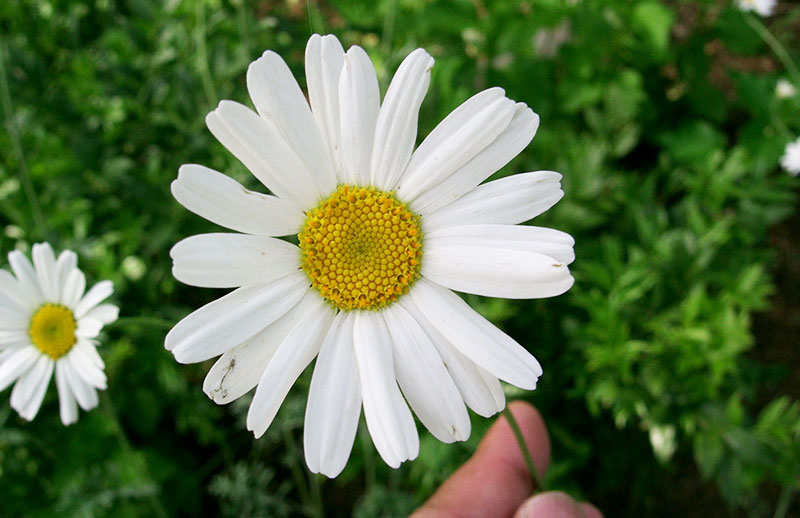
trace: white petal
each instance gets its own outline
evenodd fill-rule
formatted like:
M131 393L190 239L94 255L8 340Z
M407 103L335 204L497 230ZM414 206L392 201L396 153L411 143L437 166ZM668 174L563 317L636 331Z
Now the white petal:
M514 103L503 96L503 89L493 88L475 95L466 101L444 119L430 134L413 154L407 170L400 182L397 191L398 197L407 202L412 200L456 171L494 141L509 124L513 117Z
M467 406L483 417L489 417L497 413L505 407L505 396L501 385L498 379L487 372L458 351L433 325L420 311L416 305L410 302L409 297L403 297L399 302L412 316L423 329L437 349L443 362L457 387Z
M302 208L314 207L323 195L328 195L329 191L322 192L317 185L312 174L272 124L241 104L230 101L221 101L217 109L206 116L206 124L214 136L235 156L268 188L280 198L291 201L295 206Z
M298 303L283 316L248 340L223 354L209 371L202 386L204 391L216 404L227 404L243 395L256 386L274 353L292 329L311 311L318 307L320 297L315 291L309 290Z
M247 85L250 96L259 114L274 125L310 173L323 195L332 192L336 187L336 178L329 152L300 87L283 59L276 53L268 50L258 59L249 65L247 73Z
M7 306L6 305L0 306L0 336L6 331L22 332L26 334L30 323L30 312L26 312L15 303L13 305Z
M543 213L557 203L564 195L560 185L561 174L550 171L538 171L528 173L516 174L478 186L452 203L425 216L424 224L429 230L448 226L481 223L504 224L518 224L529 220Z
M572 263L575 257L573 249L574 239L567 233L553 229L543 227L516 225L484 224L467 224L435 229L427 229L425 235L425 253L436 249L457 246L477 247L497 250L498 255L504 250L513 250L538 253L552 258L561 263L568 264Z
M7 305L11 303L18 308L28 312L38 308L41 304L41 296L34 293L28 290L11 274L5 270L0 269L0 291L3 295Z
M64 376L63 370L65 365L60 362L56 362L55 369L55 375L56 385L59 397L59 410L62 423L67 426L78 421L78 409L76 400Z
M464 440L469 437L471 427L468 413L464 401L433 344L425 332L410 314L397 303L387 307L382 313L393 343L394 365L398 383L410 405L420 420L437 439L447 443Z
M374 145L371 160L371 184L385 191L393 190L409 161L416 140L419 108L426 93L430 82L431 71L434 61L432 57L422 49L417 49L406 57L399 67L389 86L380 109L376 124Z
M77 268L72 270L68 273L64 283L61 295L61 301L66 307L74 309L79 303L84 294L86 283L85 274Z
M194 363L206 360L219 355L250 338L282 316L298 302L309 288L308 278L301 271L270 283L240 288L198 309L179 322L166 336L165 345L166 349L172 351L177 361L181 363Z
M202 287L226 288L262 284L273 281L299 269L300 265L300 249L293 244L276 238L243 234L221 233L194 235L175 244L169 253L173 260L173 277L186 284Z
M419 214L425 215L450 203L472 190L492 174L500 169L516 156L530 143L536 132L540 118L523 103L517 103L515 109L513 118L503 132L489 145L484 148L459 169L436 185L421 194L410 203L411 208Z
M338 313L323 342L314 370L309 390L304 423L304 449L306 462L310 471L314 473L321 473L332 478L338 475L343 470L350 455L355 437L362 403L358 369L353 347L353 328L355 311Z
M103 325L104 324L100 321L85 316L79 319L77 327L75 331L75 336L81 338L85 338L89 339L97 337L102 329Z
M19 291L25 293L26 299L37 301L32 306L37 307L43 302L43 296L40 288L35 270L26 256L18 250L13 250L8 255L8 261L17 280Z
M279 408L295 381L312 360L316 357L336 313L319 298L317 308L306 315L291 331L285 338L268 364L261 377L247 416L247 429L253 431L256 438L263 435L276 416Z
M33 245L32 250L32 256L34 265L41 290L46 300L51 301L57 301L60 297L60 288L58 274L56 267L56 259L53 251L51 247L48 243L38 243Z
M108 297L113 293L113 285L111 281L106 280L97 283L86 293L74 309L74 315L76 319L81 319L86 313Z
M354 348L360 377L364 410L367 426L376 448L383 459L390 467L397 468L403 461L415 458L418 454L419 440L412 416L401 394L396 382L393 361L391 339L382 318L370 311L357 311L355 318L353 333Z
M0 365L0 391L4 390L16 380L28 372L39 357L43 356L33 345L20 348L7 356Z
M16 329L7 330L7 329L0 330L0 348L3 349L13 347L22 344L30 344L30 337L27 329L24 328L20 329L18 324Z
M341 170L341 138L339 100L339 81L344 61L344 51L338 39L332 35L321 36L314 34L308 41L305 54L305 69L309 100L314 117L330 152L335 171Z
M97 366L92 358L86 354L84 348L78 347L73 347L66 356L60 359L73 369L80 379L87 384L98 389L105 389L107 385L107 379L102 369Z
M421 278L414 285L407 295L408 303L416 305L419 311L449 342L468 358L500 379L523 389L534 389L538 378L542 372L540 365L532 355L514 340L476 312L456 294Z
M340 179L342 183L365 185L370 182L370 165L375 133L376 124L380 106L380 93L376 74L370 59L362 48L353 45L346 53L339 83L339 97L342 171Z
M79 406L86 411L90 410L96 407L99 401L96 389L83 381L73 367L68 363L64 361L64 367L62 371L67 384L75 397Z
M40 354L31 368L22 376L19 379L13 388L10 400L11 407L19 413L21 417L29 421L33 419L39 410L52 374L54 363L48 356Z
M541 298L559 295L567 291L574 282L566 265L546 255L520 250L474 246L432 246L426 248L421 270L422 276L436 283L456 291L494 297L516 299Z
M58 274L59 286L63 286L66 282L67 277L73 270L77 268L77 255L72 250L63 250L59 255L56 263L56 267Z
M223 174L203 166L194 164L187 164L180 167L177 179L171 183L171 191L176 200L187 209L212 222L227 228L247 234L278 236L296 234L302 226L304 218L302 211L292 202L270 195L263 194L246 189L235 180Z
M105 365L97 350L97 348L91 340L83 339L78 339L74 347L81 350L84 356L88 357L94 366L102 371L103 371Z
M100 322L104 325L107 325L113 322L118 318L119 308L112 304L100 304L87 312L84 318L89 318Z

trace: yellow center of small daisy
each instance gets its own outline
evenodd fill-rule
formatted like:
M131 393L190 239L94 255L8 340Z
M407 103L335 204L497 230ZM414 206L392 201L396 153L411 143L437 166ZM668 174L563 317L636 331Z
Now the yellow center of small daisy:
M365 309L378 309L398 299L418 277L422 248L419 218L394 197L393 193L381 191L372 187L342 185L316 208L308 212L305 223L298 237L302 255L302 267L311 280L313 286L329 301L342 310Z
M29 329L30 338L37 349L55 360L67 353L76 342L76 321L71 310L62 305L47 303L40 307L31 318Z

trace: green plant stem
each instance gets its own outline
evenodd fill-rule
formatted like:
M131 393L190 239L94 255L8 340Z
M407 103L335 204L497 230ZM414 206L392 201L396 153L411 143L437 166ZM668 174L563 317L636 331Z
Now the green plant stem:
M509 409L507 404L502 413L509 423L520 448L527 467L535 486L534 492L546 490L545 486L537 470L520 428L515 418Z
M197 61L205 94L210 107L215 107L219 99L213 81L211 77L206 40L206 31L205 2L200 1L196 3L196 20L195 37L198 54Z
M324 508L322 498L320 479L322 475L310 473L309 480L312 496L312 501L314 505L314 516L320 518L324 518Z
M296 487L303 502L310 502L310 497L309 486L306 482L302 467L298 461L298 451L296 443L294 439L292 431L286 423L281 427L284 444L289 453L289 467Z
M789 508L792 498L794 492L794 488L792 485L786 484L782 488L773 518L785 518Z
M18 162L20 178L23 190L30 206L37 232L42 238L46 237L46 223L38 199L34 190L22 145L20 133L14 118L13 107L7 76L5 57L6 51L5 40L0 42L0 98L2 102L7 128L14 153Z
M107 393L103 393L101 397L103 413L112 420L114 424L113 429L120 446L127 456L132 459L138 459L134 456L133 449L130 443L119 420L116 410L110 398ZM168 518L168 514L164 508L161 502L155 493L150 493L147 499L150 505L153 515L159 518ZM157 486L150 475L146 465L142 460L139 468L150 486L157 488Z
M106 329L124 326L130 326L153 327L166 329L170 329L175 323L158 317L140 316L133 316L131 317L121 317L109 325L105 326Z
M374 487L376 483L376 466L372 448L373 447L369 439L369 434L362 420L359 424L359 431L358 436L360 440L364 461L365 488L368 491Z
M391 43L393 36L396 14L397 4L397 0L390 0L386 8L386 13L383 21L381 46L384 53L388 55L391 49Z
M791 58L788 52L778 39L753 15L747 14L745 18L747 22L751 27L764 41L770 48L776 56L782 63L792 78L796 85L800 86L800 70Z

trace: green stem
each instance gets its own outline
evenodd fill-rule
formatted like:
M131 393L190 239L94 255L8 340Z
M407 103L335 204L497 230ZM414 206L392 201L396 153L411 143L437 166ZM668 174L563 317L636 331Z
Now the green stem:
M751 27L764 41L770 48L776 56L782 63L791 76L796 85L800 86L800 70L791 58L788 52L778 39L753 15L747 14L745 17L746 21Z
M312 515L320 518L324 518L325 513L322 498L320 479L322 475L310 473L309 476L309 481L311 489L314 514Z
M103 412L114 422L113 431L122 449L128 457L134 460L140 460L140 458L134 455L133 448L130 443L119 420L116 410L109 396L104 392L102 395L102 406ZM153 515L159 518L168 518L168 514L159 500L156 495L158 488L156 491L148 495L148 499ZM140 461L138 467L144 478L150 486L157 488L156 484L151 477L144 461Z
M175 323L158 317L140 316L134 316L132 317L121 317L109 325L105 326L106 329L124 326L133 326L152 327L168 329L172 328Z
M302 468L297 460L298 452L297 446L293 436L292 431L288 425L284 424L281 428L284 444L289 453L289 467L293 478L301 499L304 503L310 501L310 496L309 487L306 483L305 477Z
M359 431L358 436L360 440L363 454L364 462L365 481L366 491L370 491L376 483L376 468L374 456L369 434L362 420L359 424Z
M216 92L210 72L206 39L206 32L205 2L199 0L196 4L196 19L195 38L198 52L197 61L205 94L210 107L215 106L218 102L219 98Z
M515 418L509 409L507 404L502 413L509 423L520 448L526 465L535 485L534 492L539 491L545 491L546 489L544 484L536 469L535 465L520 428Z
M790 506L794 490L794 486L787 484L782 487L782 488L773 518L784 518L786 515Z
M396 14L397 4L397 0L390 0L386 6L387 10L383 22L381 46L384 54L388 55L391 49L391 43L393 36Z
M18 163L21 183L32 212L34 223L39 234L42 238L46 238L46 226L44 217L33 187L21 141L21 137L14 118L13 107L7 76L5 58L6 48L4 40L0 44L0 97L5 115L6 123L13 150Z

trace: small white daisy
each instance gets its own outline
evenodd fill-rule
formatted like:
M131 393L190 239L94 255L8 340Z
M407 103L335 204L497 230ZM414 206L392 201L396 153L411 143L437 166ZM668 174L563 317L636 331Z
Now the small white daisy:
M752 11L761 16L766 17L771 15L776 5L776 0L738 0L738 5L741 10L746 11Z
M781 165L783 169L793 176L800 174L800 137L794 141L787 144L783 155L780 160Z
M64 425L70 425L78 420L77 405L88 411L98 405L97 389L106 389L106 379L103 361L96 350L96 338L103 327L117 319L119 308L110 304L99 304L113 292L112 282L106 280L96 284L87 293L85 276L77 267L77 258L74 252L65 249L56 259L50 244L43 243L32 246L33 265L19 250L8 254L9 263L15 275L0 269L0 391L16 381L10 399L11 406L26 420L32 420L37 414L54 371L60 404L60 416Z
M246 421L257 438L266 431L295 380L316 357L305 416L304 449L309 469L333 477L342 471L351 451L362 406L369 431L380 455L392 468L418 455L419 439L409 405L434 436L446 442L466 439L471 432L467 406L482 416L491 416L506 405L499 379L524 389L533 389L542 371L537 361L523 347L476 312L451 290L494 297L519 298L551 297L567 291L574 282L566 266L574 260L572 237L548 228L517 225L547 210L563 196L558 172L528 172L479 185L529 145L540 120L526 105L506 98L501 88L491 88L472 97L445 118L415 150L418 111L429 84L433 60L422 48L411 53L399 67L381 103L376 73L365 51L356 45L345 52L336 37L313 35L308 42L305 61L310 107L284 60L270 50L248 67L247 86L257 111L227 100L205 118L209 129L274 195L251 192L225 175L199 165L183 165L171 190L177 201L196 214L237 232L191 236L172 247L173 275L182 282L196 286L238 289L188 315L167 334L165 345L181 363L201 362L222 354L202 386L213 401L224 405L257 387ZM299 246L273 236L297 235Z
M789 81L785 79L781 79L776 83L775 92L776 96L781 99L784 99L792 97L796 94L796 89L794 85Z

